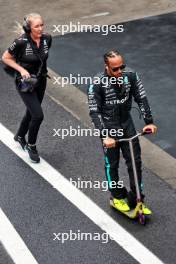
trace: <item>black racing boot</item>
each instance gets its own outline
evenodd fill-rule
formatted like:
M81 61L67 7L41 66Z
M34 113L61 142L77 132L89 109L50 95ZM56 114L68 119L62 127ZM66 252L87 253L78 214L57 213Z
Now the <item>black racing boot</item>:
M37 163L41 162L40 161L40 158L38 152L36 148L36 145L31 145L27 144L26 147L27 150L30 158L32 162Z
M21 137L16 134L14 137L14 139L17 143L18 141L24 151L26 148L27 143L25 137Z

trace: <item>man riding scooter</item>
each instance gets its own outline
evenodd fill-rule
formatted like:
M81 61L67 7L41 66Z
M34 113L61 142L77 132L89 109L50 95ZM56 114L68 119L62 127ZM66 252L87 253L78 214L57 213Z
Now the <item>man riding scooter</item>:
M132 164L128 142L122 142L116 143L118 136L112 135L111 131L115 129L117 131L123 128L123 138L128 138L134 136L136 132L130 113L133 98L139 107L146 125L143 129L143 132L150 130L152 134L157 132L157 127L153 124L153 120L150 107L146 95L143 85L137 73L125 66L123 56L116 50L111 50L104 55L105 71L99 75L99 82L91 84L88 90L88 97L90 116L96 129L99 129L103 145L105 162L105 171L111 196L110 200L112 205L113 200L113 207L121 211L128 211L136 207L136 191ZM130 189L129 193L125 187L121 188L118 187L119 176L118 173L120 154L120 149L126 162L130 183ZM141 150L138 138L133 141L134 156L141 196L144 201L144 196L142 188L142 172L141 168L142 164L141 159ZM143 206L143 214L151 214L151 210L144 205ZM108 130L108 135L104 136L104 129ZM116 78L117 82L113 82ZM117 183L113 187L113 183Z

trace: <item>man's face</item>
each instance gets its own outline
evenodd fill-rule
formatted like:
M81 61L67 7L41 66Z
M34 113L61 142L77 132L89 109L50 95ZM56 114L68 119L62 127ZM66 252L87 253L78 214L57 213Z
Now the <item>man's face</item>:
M106 65L105 63L105 67L107 71L107 74L112 77L116 77L117 78L122 76L122 74L124 67L124 63L123 58L119 55L116 56L111 58L108 58L108 61Z

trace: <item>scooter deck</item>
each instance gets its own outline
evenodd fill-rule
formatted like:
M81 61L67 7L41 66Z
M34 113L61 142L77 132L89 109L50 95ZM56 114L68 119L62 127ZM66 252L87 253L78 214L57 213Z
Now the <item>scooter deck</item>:
M118 211L124 214L129 217L129 218L134 219L138 217L139 213L142 213L142 208L141 208L142 206L142 202L138 203L134 209L127 211L122 211L116 208L114 205L113 201L111 202L110 200L110 205Z

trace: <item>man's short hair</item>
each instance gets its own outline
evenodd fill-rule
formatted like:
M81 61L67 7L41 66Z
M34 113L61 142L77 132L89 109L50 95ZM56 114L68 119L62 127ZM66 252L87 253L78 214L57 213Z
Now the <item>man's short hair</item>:
M114 49L114 50L109 51L104 54L104 62L107 63L109 58L112 58L117 56L121 56L120 52Z

